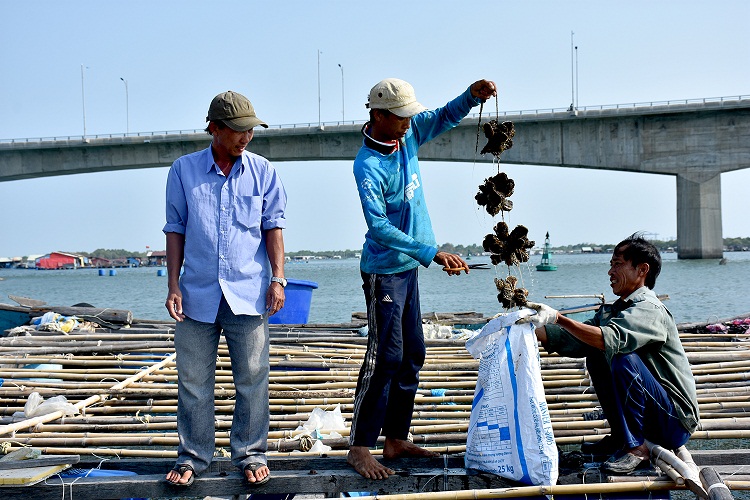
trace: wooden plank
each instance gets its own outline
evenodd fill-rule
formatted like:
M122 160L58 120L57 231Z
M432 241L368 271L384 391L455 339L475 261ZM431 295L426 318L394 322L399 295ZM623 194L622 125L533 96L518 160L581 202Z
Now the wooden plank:
M9 294L8 297L15 302L21 306L28 307L26 308L37 306L42 306L46 304L46 302L40 300L19 296Z
M750 464L750 449L724 449L722 450L689 450L696 464L700 466L730 465L741 466L745 464ZM750 470L749 468L745 470Z
M131 310L122 310L107 308L55 306L45 305L41 305L31 307L31 313L44 313L52 311L65 316L77 316L88 320L95 321L98 319L108 323L131 324L133 320L133 316Z
M193 485L187 489L170 485L164 481L164 475L171 466L172 461L141 461L141 468L162 468L161 472L144 475L120 477L96 477L65 479L64 483L57 477L50 478L45 483L17 490L3 489L0 493L2 499L45 500L59 494L61 485L65 484L66 491L72 487L75 500L134 497L155 498L171 498L188 495L192 497L259 494L308 493L322 493L329 497L339 496L341 492L364 491L381 493L406 493L410 492L497 488L512 486L511 482L488 473L477 473L458 467L422 467L423 463L444 465L443 459L406 459L387 461L388 465L396 470L397 474L381 481L365 479L347 465L344 458L271 461L272 477L268 483L255 487L247 485L244 481L241 472L227 461L214 462L210 470L197 477ZM462 463L463 459L456 457L450 460L450 465ZM311 465L328 465L331 469L307 468ZM128 465L137 465L132 460Z
M59 465L19 468L0 470L0 483L3 487L10 486L17 486L32 485L50 477L68 468L70 464L61 464ZM5 489L0 494L3 498L11 498L5 495Z
M32 468L46 467L65 464L70 465L77 464L80 459L80 455L56 455L54 456L45 456L23 460L5 461L0 461L0 470Z

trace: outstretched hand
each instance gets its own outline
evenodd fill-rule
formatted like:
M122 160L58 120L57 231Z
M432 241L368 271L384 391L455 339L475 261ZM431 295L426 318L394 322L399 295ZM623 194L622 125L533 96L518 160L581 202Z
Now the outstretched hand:
M472 84L470 88L473 97L479 98L485 101L491 97L497 95L497 87L493 81L486 80L482 79Z
M536 328L549 324L553 324L557 323L558 311L544 304L539 303L527 302L527 307L537 312L535 312L523 317L515 322L518 324L524 324L531 323Z

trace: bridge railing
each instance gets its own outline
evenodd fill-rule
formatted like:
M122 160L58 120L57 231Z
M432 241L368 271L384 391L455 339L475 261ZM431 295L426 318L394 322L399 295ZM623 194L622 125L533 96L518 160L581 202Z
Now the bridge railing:
M515 111L502 111L498 114L503 117L514 116L534 116L561 113L616 110L644 110L674 106L720 104L750 99L750 95L731 96L689 99L656 101L641 102L622 104L593 105L574 108L545 108ZM204 133L204 129L184 129L180 130L145 132L96 134L56 136L33 138L7 139L0 139L0 144L19 144L36 143L52 141L67 141L84 142L94 139L129 138L142 138L146 140L153 137L160 136L190 135ZM357 125L363 124L366 120L348 120L346 121L316 122L269 125L270 129L303 129L307 128L322 129L328 126ZM495 111L485 110L482 115L486 117L499 116ZM479 117L480 113L472 113L467 116L474 118Z

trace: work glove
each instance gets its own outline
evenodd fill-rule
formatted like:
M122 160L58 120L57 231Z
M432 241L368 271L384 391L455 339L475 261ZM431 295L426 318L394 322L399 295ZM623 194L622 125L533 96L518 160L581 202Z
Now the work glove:
M529 314L516 321L516 324L524 324L531 323L536 328L549 324L555 324L557 320L558 311L544 304L539 303L527 302L527 307L533 311L525 310Z

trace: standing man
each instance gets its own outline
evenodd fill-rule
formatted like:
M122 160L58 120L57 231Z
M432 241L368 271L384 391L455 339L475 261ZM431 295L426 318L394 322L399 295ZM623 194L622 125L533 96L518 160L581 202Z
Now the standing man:
M209 106L206 132L213 137L209 148L177 159L169 171L166 193L166 224L163 229L167 243L168 294L165 306L176 322L175 335L176 362L178 371L178 460L165 479L174 485L187 486L210 465L214 452L214 392L216 361L220 334L224 335L229 351L236 396L231 432L231 461L242 470L248 483L255 486L269 479L266 456L269 421L268 385L269 369L269 341L268 318L284 306L284 247L282 230L285 226L286 193L277 172L268 160L245 149L253 137L253 127L268 125L257 117L250 101L239 93L228 91L216 96Z
M653 289L661 268L661 259L658 250L641 236L635 234L616 245L608 273L612 290L619 298L614 304L602 306L592 319L583 323L567 318L544 304L527 304L538 312L517 322L534 324L537 337L547 351L570 357L586 357L586 365L612 433L596 443L584 443L581 452L599 455L613 455L601 466L605 471L618 474L628 474L649 463L649 452L645 439L669 449L675 449L686 443L700 421L694 379L672 315L656 296Z
M383 455L386 459L407 456L435 456L433 452L420 448L407 440L418 382L418 373L424 363L426 352L422 328L417 277L418 265L428 267L432 261L442 266L449 275L459 275L462 269L468 274L468 265L460 256L438 251L425 201L417 155L420 146L459 124L472 108L496 94L495 83L485 80L477 81L458 97L441 108L429 111L417 101L412 86L403 80L389 78L374 85L369 95L370 120L362 128L363 144L354 162L354 173L368 231L366 235L360 265L367 308L369 337L367 351L358 377L347 462L368 479L383 479L395 473L374 458L368 449L375 446L381 431L385 436Z

